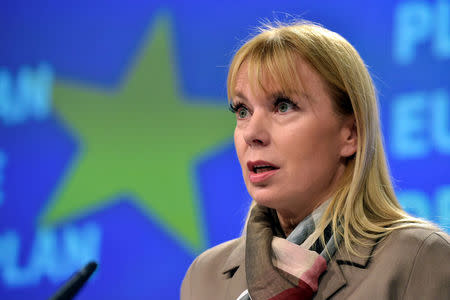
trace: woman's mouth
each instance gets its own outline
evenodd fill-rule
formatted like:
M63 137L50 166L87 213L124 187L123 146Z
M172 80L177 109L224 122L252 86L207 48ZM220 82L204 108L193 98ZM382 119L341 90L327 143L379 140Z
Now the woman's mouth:
M279 171L279 167L275 165L265 161L249 161L247 164L248 170L250 171L249 176L250 181L253 183L259 183L265 181L270 177Z
M253 172L256 173L261 173L269 171L276 169L275 168L271 166L256 166L254 167L253 168Z

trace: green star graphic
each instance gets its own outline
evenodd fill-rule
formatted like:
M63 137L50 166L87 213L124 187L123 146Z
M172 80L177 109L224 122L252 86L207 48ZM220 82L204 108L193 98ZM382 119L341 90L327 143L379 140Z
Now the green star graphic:
M233 118L226 110L224 105L214 105L212 101L184 101L178 90L173 64L172 46L170 42L170 23L167 18L160 17L147 39L145 46L118 92L111 92L79 84L59 81L54 85L54 107L80 142L80 151L41 216L41 223L47 225L54 224L74 216L83 215L106 206L120 194L132 194L138 205L143 211L195 251L199 251L206 246L205 229L201 221L202 212L193 189L194 184L192 170L193 159L203 152L228 140L232 136Z

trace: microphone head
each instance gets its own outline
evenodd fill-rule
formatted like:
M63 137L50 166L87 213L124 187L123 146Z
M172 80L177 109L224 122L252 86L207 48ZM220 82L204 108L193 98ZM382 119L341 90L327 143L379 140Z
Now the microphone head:
M91 276L92 274L96 269L98 265L95 261L91 261L79 272L81 272L87 276Z
M96 269L98 265L95 261L91 261L82 269L71 277L69 281L61 288L57 292L50 300L69 300L73 298L79 291L92 274Z

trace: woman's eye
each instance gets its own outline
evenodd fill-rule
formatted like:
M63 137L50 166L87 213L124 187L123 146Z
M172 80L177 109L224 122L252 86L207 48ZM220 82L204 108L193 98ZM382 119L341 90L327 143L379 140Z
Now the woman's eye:
M236 111L238 118L239 119L244 119L248 116L249 112L247 108L243 106L242 105L239 109L238 107L237 113Z
M277 107L277 111L281 113L283 113L287 112L291 109L293 108L293 104L289 102L284 101L279 103L278 103Z
M249 116L250 112L246 106L244 104L240 103L235 104L231 103L229 105L229 110L234 114L235 114L237 119L245 119Z

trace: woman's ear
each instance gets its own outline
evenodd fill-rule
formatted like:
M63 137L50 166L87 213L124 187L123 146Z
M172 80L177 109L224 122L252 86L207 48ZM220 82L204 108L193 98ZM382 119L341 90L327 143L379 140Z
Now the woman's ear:
M340 153L341 157L349 157L355 154L357 150L358 138L356 122L355 118L352 114L351 116L345 118L343 125L341 129L342 144Z

